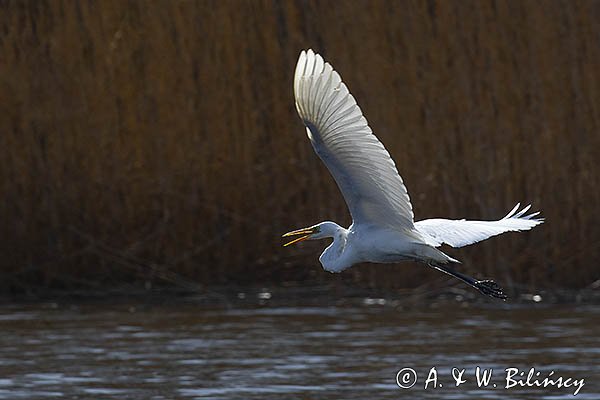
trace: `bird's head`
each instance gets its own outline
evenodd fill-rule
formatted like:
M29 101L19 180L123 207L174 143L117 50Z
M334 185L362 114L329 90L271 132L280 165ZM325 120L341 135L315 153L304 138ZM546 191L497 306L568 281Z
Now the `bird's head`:
M283 245L285 247L306 240L312 240L321 239L329 237L334 237L335 232L340 228L338 225L332 222L326 221L313 226L296 230L286 233L282 237L300 236Z

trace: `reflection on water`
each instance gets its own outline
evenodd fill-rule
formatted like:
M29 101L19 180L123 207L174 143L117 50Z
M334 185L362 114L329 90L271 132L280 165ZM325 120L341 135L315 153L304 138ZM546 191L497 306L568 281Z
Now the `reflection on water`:
M551 399L572 397L573 388L504 388L505 368L514 367L526 372L534 366L543 380L553 369L556 375L586 380L577 399L600 399L600 309L592 306L550 306L478 308L450 304L442 308L406 311L382 301L367 299L361 305L310 307L253 306L226 307L190 305L136 306L122 304L69 306L43 305L4 306L0 308L0 399L60 397L161 399L184 398L242 399L253 398L383 399L413 398L496 399L512 398ZM413 368L420 378L412 389L402 390L396 384L396 372L405 367ZM478 388L473 374L477 366L492 369L497 388ZM434 365L442 387L423 389L424 381ZM456 388L451 373L453 367L464 368L467 382Z

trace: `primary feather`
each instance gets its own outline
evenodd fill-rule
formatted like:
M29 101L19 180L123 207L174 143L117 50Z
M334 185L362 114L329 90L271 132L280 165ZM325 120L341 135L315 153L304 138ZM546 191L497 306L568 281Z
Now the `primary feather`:
M331 172L343 195L355 223L367 223L399 230L414 228L412 207L407 191L392 159L382 144L372 132L359 107L336 71L317 54L309 50L300 54L294 77L294 91L297 111L307 127L307 133L315 151Z
M525 215L531 206L529 205L517 213L520 204L518 204L503 218L496 221L460 220L436 219L429 219L415 222L415 227L421 234L427 244L437 247L445 243L453 247L461 247L469 245L509 231L519 231L528 230L542 223L544 218L535 218L540 212Z

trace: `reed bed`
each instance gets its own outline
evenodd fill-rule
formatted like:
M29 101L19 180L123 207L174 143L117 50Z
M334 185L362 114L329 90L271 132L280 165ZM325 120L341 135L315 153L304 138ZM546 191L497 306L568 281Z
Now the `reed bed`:
M335 281L393 288L408 287L446 278L419 265L365 265L335 276L321 271L317 258L325 243L310 243L294 249L281 247L280 233L327 219L346 225L351 221L335 183L313 152L293 106L292 73L300 50L310 47L322 53L342 75L376 133L393 156L410 192L417 218L442 217L498 219L518 201L532 202L547 223L525 234L507 234L473 247L447 251L464 262L462 269L478 276L492 276L507 286L584 288L599 278L600 232L597 209L600 202L600 44L600 2L587 1L191 1L41 1L0 3L0 237L0 291L22 291L35 287L71 288L166 282L196 285Z

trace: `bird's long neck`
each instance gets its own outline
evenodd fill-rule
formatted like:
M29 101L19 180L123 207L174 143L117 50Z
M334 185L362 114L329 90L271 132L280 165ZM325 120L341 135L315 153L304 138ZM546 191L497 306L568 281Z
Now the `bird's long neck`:
M346 248L349 230L346 229L334 223L330 223L326 229L328 229L328 236L333 237L333 242L324 250L319 259L324 269L330 272L339 272L351 266L352 264L349 260L349 255Z

